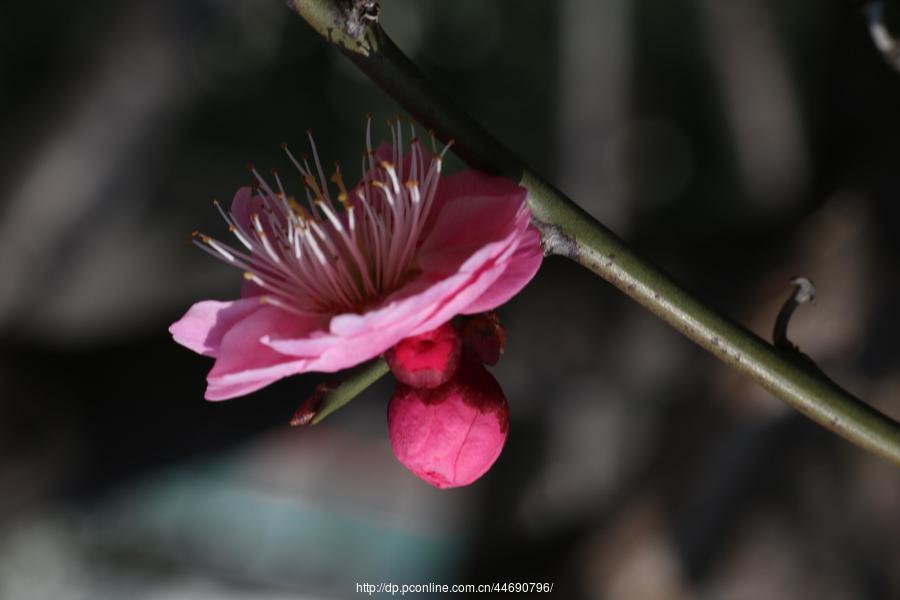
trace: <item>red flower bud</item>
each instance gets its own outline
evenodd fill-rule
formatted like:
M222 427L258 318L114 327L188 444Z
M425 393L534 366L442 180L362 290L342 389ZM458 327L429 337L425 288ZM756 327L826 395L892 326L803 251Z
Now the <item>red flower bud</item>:
M483 475L497 459L507 438L509 418L508 403L498 383L482 365L473 361L463 361L453 379L435 389L421 389L398 383L388 408L388 426L392 449L397 459L414 474L439 489L469 485Z
M449 322L429 332L403 339L392 348L385 352L384 357L398 381L407 385L418 388L434 388L448 381L455 373L459 362L461 351L461 340L455 328Z

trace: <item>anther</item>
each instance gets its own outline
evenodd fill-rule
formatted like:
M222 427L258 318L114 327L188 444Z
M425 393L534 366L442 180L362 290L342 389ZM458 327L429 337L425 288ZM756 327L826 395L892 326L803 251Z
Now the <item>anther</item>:
M339 165L335 165L338 169L331 177L331 181L338 187L339 193L338 198L339 202L347 208L349 207L348 198L348 194L341 174L339 169Z

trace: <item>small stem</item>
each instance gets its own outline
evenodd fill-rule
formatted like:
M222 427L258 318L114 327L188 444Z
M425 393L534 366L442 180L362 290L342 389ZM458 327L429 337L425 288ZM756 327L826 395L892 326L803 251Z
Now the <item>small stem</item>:
M555 188L524 165L513 154L433 87L427 77L398 49L379 25L373 23L359 36L366 41L365 48L338 41L337 45L359 68L423 124L432 128L440 139L455 139L457 153L473 167L508 176L527 188L534 225L540 230L545 252L570 258L602 277L728 365L745 374L785 402L823 426L858 445L900 466L900 425L831 382L828 378L801 365L793 356L777 348L701 303L650 263L637 255L618 237ZM290 0L290 4L307 19L314 14L313 27L321 32L346 30L342 22L347 0ZM326 33L325 38L334 41L334 37Z
M384 358L378 357L356 368L337 382L320 384L311 395L296 412L290 422L291 426L315 425L348 403L390 371Z
M389 367L383 358L379 357L359 368L326 397L314 418L311 421L313 425L318 424L329 415L342 407L389 372Z
M791 280L791 284L795 286L794 290L784 303L776 319L773 331L773 342L776 348L798 353L799 348L788 339L787 330L791 317L798 306L808 302L814 302L816 291L815 287L811 281L804 277L797 277Z

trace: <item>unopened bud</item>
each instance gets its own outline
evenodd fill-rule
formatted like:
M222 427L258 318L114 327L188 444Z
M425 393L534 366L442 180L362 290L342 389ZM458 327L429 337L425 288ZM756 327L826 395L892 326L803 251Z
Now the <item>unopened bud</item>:
M434 388L448 381L456 372L461 353L461 340L455 328L449 322L429 332L403 339L383 355L398 381L407 385L418 388Z
M468 485L482 476L496 461L506 440L509 426L509 410L507 401L498 383L482 365L473 361L462 361L454 378L436 389L421 389L398 383L388 409L388 424L391 447L397 459L411 472L428 483L440 489Z

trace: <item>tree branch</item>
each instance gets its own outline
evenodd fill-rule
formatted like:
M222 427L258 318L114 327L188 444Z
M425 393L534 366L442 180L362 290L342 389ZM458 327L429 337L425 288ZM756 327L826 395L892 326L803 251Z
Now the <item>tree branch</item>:
M777 348L701 303L650 263L638 256L618 237L516 158L512 153L435 89L426 76L398 49L373 17L364 28L355 30L348 18L360 14L362 4L371 0L289 0L289 4L328 40L338 46L359 68L423 124L434 129L439 139L454 139L456 152L473 167L508 176L527 188L534 223L541 233L545 252L570 258L608 281L677 330L733 368L745 374L786 403L828 429L870 451L900 466L900 425L801 363L796 355Z

